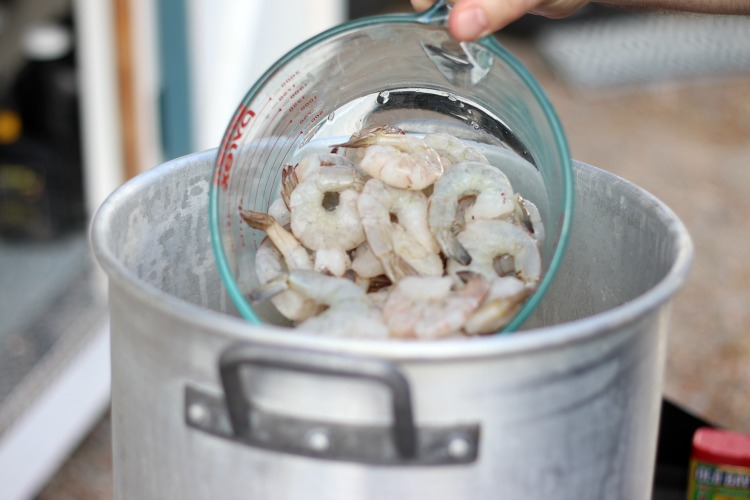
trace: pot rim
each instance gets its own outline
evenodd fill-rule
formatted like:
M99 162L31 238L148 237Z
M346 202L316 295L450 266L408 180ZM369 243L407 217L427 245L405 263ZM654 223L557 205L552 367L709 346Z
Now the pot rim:
M496 357L534 351L541 351L593 340L621 330L627 325L635 322L661 307L671 299L687 278L693 259L693 244L685 226L670 208L646 190L611 173L578 161L573 162L574 169L590 169L619 181L643 195L644 199L659 211L676 241L676 255L670 268L663 278L650 289L632 300L597 314L576 320L502 335L433 341L338 339L320 337L288 328L274 325L254 326L242 318L201 307L171 295L141 280L118 259L109 245L109 223L115 215L119 206L136 192L147 189L175 170L183 169L187 162L203 162L210 167L218 150L213 149L172 160L145 172L128 181L113 192L96 211L90 227L90 240L95 257L112 281L146 304L180 321L186 321L209 332L225 335L228 342L243 341L396 360L435 360ZM206 179L211 183L212 171L206 167Z

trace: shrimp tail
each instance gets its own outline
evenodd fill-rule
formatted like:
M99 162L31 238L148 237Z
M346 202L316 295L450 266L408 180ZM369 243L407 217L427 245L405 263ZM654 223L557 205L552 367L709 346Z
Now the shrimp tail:
M290 201L292 193L299 183L298 177L296 173L296 166L289 165L285 165L282 170L282 181L281 196L288 210L291 206Z
M369 279L368 287L367 292L369 293L376 292L389 286L392 284L391 280L385 275L379 275Z
M390 253L387 261L387 265L383 265L386 271L386 275L394 282L398 281L407 276L414 276L419 274L412 265L400 256L394 253Z
M463 265L469 265L473 259L470 254L452 233L450 229L444 229L435 231L435 237L444 253L447 257L452 259Z
M240 214L243 220L251 227L255 229L266 231L269 227L275 223L274 217L268 214L262 212L250 210L244 210L240 207Z
M377 143L383 136L392 135L405 135L404 130L392 125L385 125L383 126L378 126L363 130L359 133L352 135L349 141L331 146L333 148L339 148L343 147L348 148L357 148L366 147Z
M346 142L338 144L331 146L334 148L360 148L367 147L371 145L375 144L375 140L374 136L366 136L362 137L353 138Z
M534 235L534 228L531 220L531 216L528 211L525 205L525 201L520 194L516 194L514 200L514 209L515 215L520 224L529 234Z
M288 275L284 274L281 274L276 277L250 291L248 297L251 303L258 303L267 301L285 291L289 289Z

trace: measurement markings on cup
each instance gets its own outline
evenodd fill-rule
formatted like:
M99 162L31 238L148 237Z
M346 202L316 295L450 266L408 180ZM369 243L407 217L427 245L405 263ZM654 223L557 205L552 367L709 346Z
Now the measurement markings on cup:
M219 169L218 167L215 181L224 191L228 190L228 183L234 161L234 155L244 134L244 130L255 116L255 112L241 105L230 127L230 132L225 138L222 147L222 152L218 160Z
M275 153L275 162L283 161L290 152L285 143L282 147L282 151L285 147L283 157L277 147L282 135L286 134L295 117L290 118L289 122L282 121L286 117L284 111L292 100L302 93L307 86L308 81L294 82L301 72L297 71L286 79L278 88L283 91L279 96L278 92L270 97L259 114L261 121L265 126L259 134L248 134L252 137L258 137L250 151L246 154L250 157L243 164L247 166L241 174L242 178L239 184L239 204L232 195L237 195L236 191L231 193L227 205L227 213L229 217L236 213L239 229L241 246L245 248L245 228L241 218L234 208L241 206L245 207L244 195L247 191L248 180L255 188L255 193L260 193L260 185L264 178L267 185L273 178L273 185L277 184L280 169L278 165L269 163L271 156ZM270 198L266 199L268 190L266 186L263 190L263 196L255 196L252 201L252 209L257 210L265 210L270 203ZM276 135L276 141L272 146L262 141ZM276 106L275 111L264 113L269 104ZM272 169L269 174L268 168Z
M276 151L275 157L271 161L271 154L269 154L269 164L276 169L272 171L273 175L266 176L262 199L267 200L267 204L270 206L273 195L273 186L278 186L278 180L287 156L290 150L290 140L296 138L290 135L284 135L293 122L291 118L280 133L271 151ZM283 143L279 146L279 141L284 137Z
M266 126L260 136L261 137L265 137L268 132L268 127L272 124L267 121L269 115L263 115L268 105L274 101L275 93L269 97L267 101L266 101L258 114L259 117L265 117L261 119L265 121ZM242 180L236 184L241 185L240 192L240 204L244 204L244 193L250 168L245 168L242 176ZM285 80L278 88L283 88L289 85L296 86L293 81L299 76L300 72L296 71ZM255 156L259 148L257 146L253 149L249 164L251 166L255 164ZM230 199L228 202L227 213L229 216L232 212L230 204L234 201L230 195ZM252 127L248 131L248 135L255 135L249 133L252 131ZM303 82L303 89L305 82Z

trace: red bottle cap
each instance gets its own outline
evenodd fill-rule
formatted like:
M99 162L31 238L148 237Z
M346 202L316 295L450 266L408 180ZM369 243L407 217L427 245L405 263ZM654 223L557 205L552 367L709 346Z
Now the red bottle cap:
M692 446L692 457L699 460L712 463L738 466L743 467L750 467L750 435L743 434L735 432L705 427L697 430L694 435Z

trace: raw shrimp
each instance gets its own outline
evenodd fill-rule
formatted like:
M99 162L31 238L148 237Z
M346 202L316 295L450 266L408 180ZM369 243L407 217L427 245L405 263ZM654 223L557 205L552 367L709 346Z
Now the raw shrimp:
M515 201L515 216L521 226L529 232L535 239L539 248L543 245L545 234L544 228L539 211L535 204L526 199L522 198L520 194L516 194Z
M461 228L457 222L460 201L468 197L475 197L473 205L466 207L464 211L467 222L476 219L489 219L505 217L514 212L513 192L510 182L500 170L492 166L476 162L469 162L456 165L445 172L435 184L429 207L429 225L443 252L447 257L465 265L471 262L472 257L456 238L456 234Z
M314 270L325 274L329 274L334 276L341 277L351 268L352 261L346 251L341 248L322 248L315 251L314 260Z
M320 308L314 301L293 290L287 290L271 298L271 302L282 315L293 322L298 322L318 313ZM287 272L287 267L283 261L283 256L269 238L265 238L258 249L255 256L255 272L260 283L264 284Z
M308 248L314 250L326 248L339 248L345 250L353 249L364 241L365 237L356 204L364 181L356 169L345 167L331 167L310 176L298 185L290 197L291 225L293 234ZM333 198L333 204L328 196Z
M381 263L387 276L395 282L410 274L441 276L443 272L443 264L438 254L439 249L427 225L427 198L422 192L405 190L388 186L378 179L370 179L365 185L359 197L357 205L369 247ZM392 222L392 215L397 219Z
M417 275L424 276L442 276L444 264L438 252L434 252L423 247L415 237L404 227L398 224L393 224L392 230L393 251L399 258L406 262Z
M322 168L334 166L340 166L354 168L353 161L343 155L331 153L314 153L304 157L295 168L295 172L299 181L303 181L307 178L316 173Z
M307 250L295 236L278 224L274 217L266 213L249 210L244 210L240 209L240 214L244 221L253 228L264 231L284 257L288 269L313 269L313 262Z
M355 167L351 160L341 155L329 153L314 153L304 157L302 161L296 165L285 165L282 170L281 197L288 208L291 206L291 196L298 184L311 176L320 172L321 168L332 167L338 167L338 168L327 170L326 175L344 177L343 182L347 182L348 170L355 170Z
M268 214L275 218L277 223L283 227L289 225L291 220L291 216L287 205L284 199L280 197L274 200L271 204L268 209Z
M378 179L391 186L404 189L415 190L421 190L433 184L443 172L443 166L437 152L425 144L423 140L417 137L394 132L394 128L378 128L337 146L349 148L366 148L358 164L359 168L371 176Z
M352 263L350 271L354 276L354 281L362 285L367 292L379 291L387 287L391 284L391 280L385 275L385 271L381 263L370 248L367 242L364 242L352 252Z
M527 285L519 279L511 276L506 277L498 277L491 281L490 289L487 297L483 303L468 319L464 326L464 332L470 335L495 333L509 323L527 297L534 291L534 287Z
M483 302L489 290L489 282L480 275L473 275L465 284L456 290L452 290L453 283L450 277L407 277L396 284L387 299L383 309L383 314L392 336L402 338L433 339L447 337L460 331L465 322Z
M528 232L513 223L506 220L477 220L469 223L463 231L456 238L472 257L471 263L464 265L449 261L447 267L449 274L454 275L458 272L466 270L481 274L486 278L491 281L500 276L514 276L526 284L535 286L541 275L541 257L535 240Z
M324 153L308 155L297 166L285 165L281 171L281 197L276 199L268 208L268 213L273 216L280 225L285 226L291 224L291 215L290 210L292 194L297 187L299 183L319 171L321 167L327 167L338 166L353 170L355 165L347 158L341 155ZM339 169L332 169L327 175L346 177L347 173ZM336 263L342 259L335 259Z
M311 175L297 185L290 197L291 227L293 232L307 248L314 250L316 255L314 268L319 271L340 276L352 265L346 251L354 248L364 241L365 236L357 210L356 203L364 181L359 172L351 166L330 166Z
M351 269L359 276L365 278L372 278L386 273L380 261L371 249L368 243L364 242L353 251Z
M299 324L297 328L336 337L383 338L388 337L388 328L384 321L381 309L370 299L362 288L348 279L328 276L312 271L297 270L281 276L251 291L250 297L253 302L265 301L284 290L294 290L328 308L318 316L311 317Z
M444 169L448 169L452 166L460 163L471 162L476 162L489 165L490 164L486 157L476 148L469 146L463 141L453 136L442 133L426 134L423 139L426 145L436 151L440 158Z

